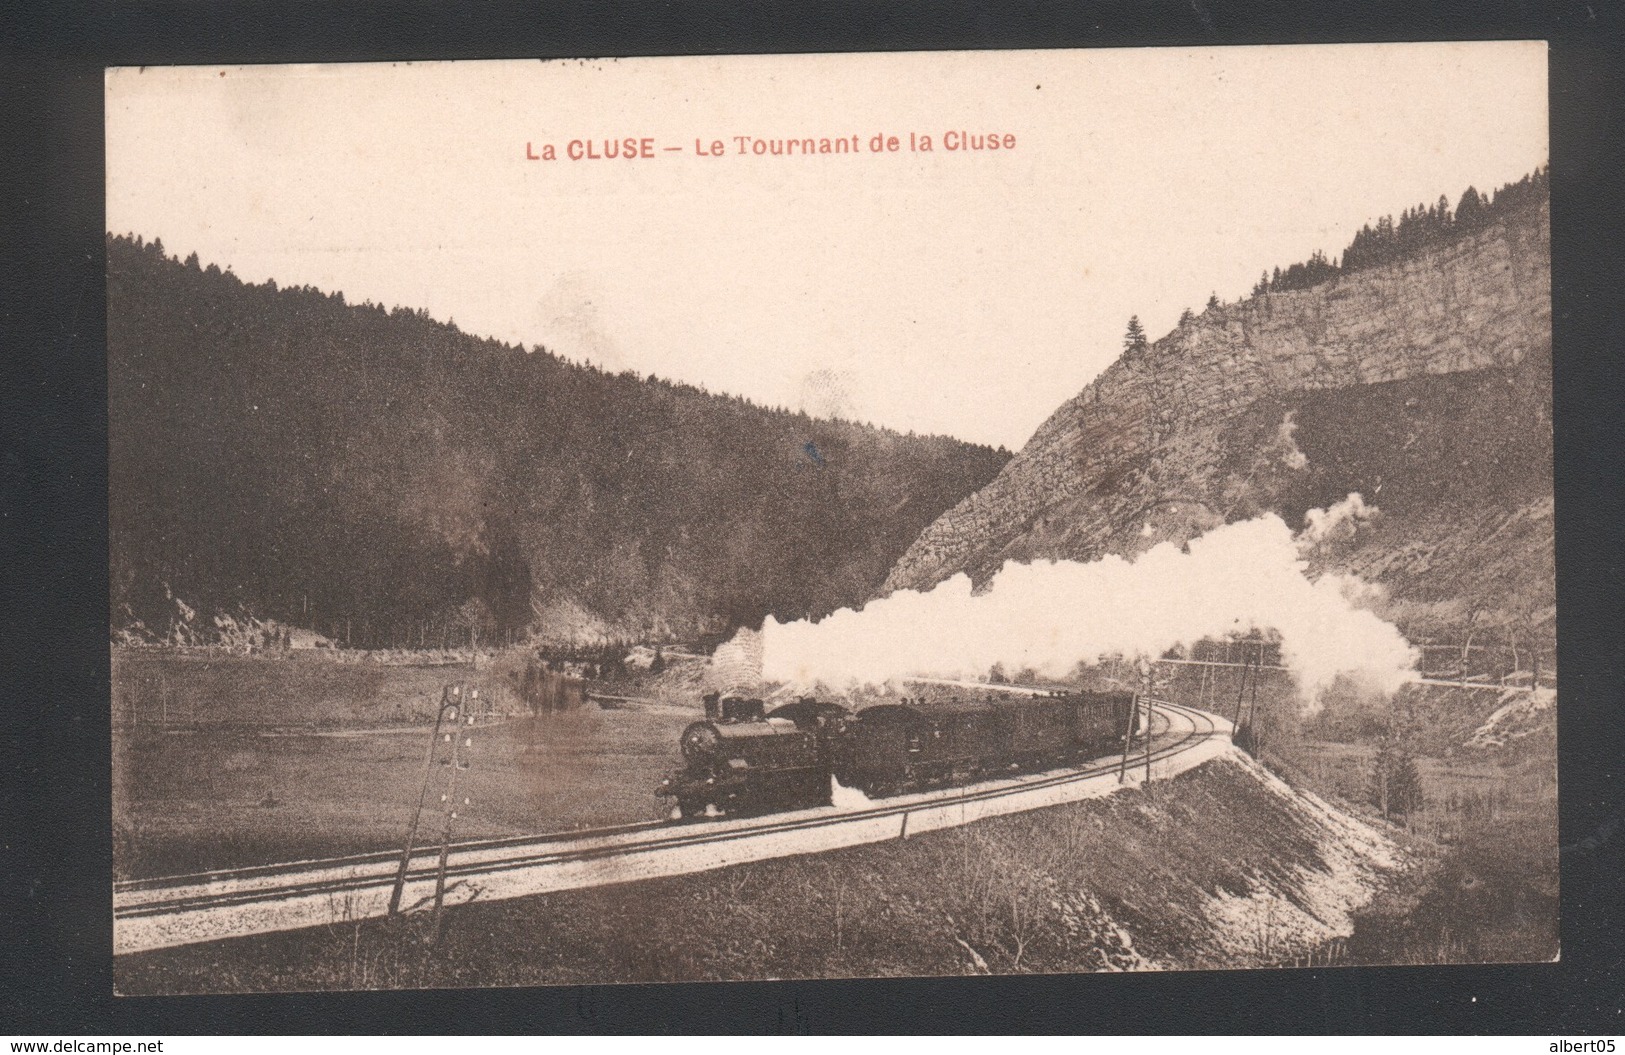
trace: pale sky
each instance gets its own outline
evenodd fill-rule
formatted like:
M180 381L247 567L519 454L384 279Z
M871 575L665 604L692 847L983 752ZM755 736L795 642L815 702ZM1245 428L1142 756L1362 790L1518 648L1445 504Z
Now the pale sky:
M1245 295L1262 270L1341 250L1361 224L1411 205L1515 180L1547 160L1546 46L1538 41L1443 44L631 59L627 60L116 69L107 74L108 227L232 269L243 280L342 290L347 299L421 308L474 334L547 347L572 359L681 379L762 402L1018 448L1048 415L1116 357L1127 317L1138 313L1153 339L1172 328L1181 310ZM807 157L738 155L736 138L858 137L858 153ZM652 138L654 159L570 161L562 156L570 140ZM946 152L944 132L1013 134L1015 149ZM869 152L875 133L899 136L899 152ZM697 157L694 141L724 141L723 157ZM910 152L909 132L931 135L935 152ZM560 160L527 161L549 143Z

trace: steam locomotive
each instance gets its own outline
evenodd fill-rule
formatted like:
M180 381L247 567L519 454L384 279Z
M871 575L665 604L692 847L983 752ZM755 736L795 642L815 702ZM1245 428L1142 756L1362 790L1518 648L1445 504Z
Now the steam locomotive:
M713 694L705 696L706 718L688 725L679 741L685 767L663 781L656 794L673 800L680 817L738 816L807 808L832 804L832 778L873 798L1072 764L1107 753L1122 742L1134 712L1131 692L1069 692L1027 697L940 700L908 699L853 711L830 702L804 698L768 711L761 699Z

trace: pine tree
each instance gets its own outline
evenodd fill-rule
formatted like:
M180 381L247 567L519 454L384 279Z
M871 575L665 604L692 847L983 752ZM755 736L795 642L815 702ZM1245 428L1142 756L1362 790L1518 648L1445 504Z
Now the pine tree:
M1137 315L1133 315L1128 323L1124 338L1124 352L1131 353L1142 351L1147 345L1147 339L1142 325L1138 319Z
M1206 311L1216 310L1221 306L1215 290L1210 296L1205 307Z
M1182 311L1179 321L1179 326L1183 327L1192 323L1195 317L1188 308Z
M1400 737L1390 734L1383 739L1373 760L1370 793L1371 803L1381 811L1385 819L1403 818L1423 806L1423 795L1420 773L1414 757Z
M1483 200L1475 188L1470 186L1463 194L1456 211L1456 223L1461 229L1472 230L1481 227L1487 218Z

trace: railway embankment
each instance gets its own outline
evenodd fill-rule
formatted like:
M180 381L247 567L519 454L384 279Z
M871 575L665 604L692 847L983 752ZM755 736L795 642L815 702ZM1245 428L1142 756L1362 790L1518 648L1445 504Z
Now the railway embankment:
M1229 751L1173 778L1111 795L848 849L754 862L718 870L457 907L448 914L439 943L430 946L422 920L354 922L119 957L115 979L121 993L253 990L671 981L719 979L1190 969L1321 962L1329 945L1354 931L1356 914L1418 866L1390 827L1290 785L1243 754Z

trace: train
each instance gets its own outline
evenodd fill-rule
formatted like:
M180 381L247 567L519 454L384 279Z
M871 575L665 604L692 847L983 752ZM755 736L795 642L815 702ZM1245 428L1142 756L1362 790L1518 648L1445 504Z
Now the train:
M753 815L831 805L836 783L875 798L1076 764L1122 748L1137 709L1131 692L1084 692L980 698L906 698L855 710L807 696L769 710L761 698L713 693L704 697L706 717L687 726L678 741L683 767L665 779L656 794L673 801L673 816L685 819Z

